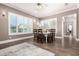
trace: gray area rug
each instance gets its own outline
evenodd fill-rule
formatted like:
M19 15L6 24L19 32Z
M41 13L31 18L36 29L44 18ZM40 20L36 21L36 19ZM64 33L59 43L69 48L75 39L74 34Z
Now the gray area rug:
M23 43L21 44L20 44L13 46L0 50L0 56L54 56L55 54L49 51L43 49L31 44L27 43Z

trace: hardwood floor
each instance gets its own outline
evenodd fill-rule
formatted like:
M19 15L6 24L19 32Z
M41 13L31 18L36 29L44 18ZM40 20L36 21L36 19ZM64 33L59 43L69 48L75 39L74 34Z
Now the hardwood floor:
M68 38L64 38L67 40L64 40L64 47L62 44L62 40L60 39L56 39L54 43L51 44L49 43L46 44L46 43L41 44L43 43L39 43L33 42L33 39L28 39L19 41L14 43L13 41L13 43L9 43L0 45L0 49L6 48L10 46L22 43L22 42L26 42L37 46L52 52L55 53L56 56L79 56L79 49L77 48L76 50L75 46L76 48L75 42L74 40L70 46L69 43ZM73 44L73 42L74 42L74 43ZM78 42L77 41L77 43L78 43ZM17 44L15 44L15 43L16 43ZM78 46L78 45L77 44L77 46Z
M53 44L49 44L43 43L43 44L30 41L28 41L29 43L40 47L44 49L48 50L56 54L56 56L79 56L79 49L75 49L75 48L72 43L72 46L71 46L67 43L64 44L66 45L62 46L61 41L61 39L56 39L56 40ZM66 40L66 42L67 42L67 41Z

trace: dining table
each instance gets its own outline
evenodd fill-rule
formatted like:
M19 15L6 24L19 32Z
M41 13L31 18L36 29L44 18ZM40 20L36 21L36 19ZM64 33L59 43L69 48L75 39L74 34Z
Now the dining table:
M46 40L46 44L47 42L47 38L49 33L50 35L50 32L43 32L44 36L45 34Z

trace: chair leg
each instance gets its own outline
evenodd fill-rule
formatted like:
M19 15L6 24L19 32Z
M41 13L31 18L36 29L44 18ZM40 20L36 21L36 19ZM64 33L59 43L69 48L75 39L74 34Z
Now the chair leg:
M34 37L33 40L34 42Z
M39 43L39 39L37 39L37 43Z
M41 38L40 41L42 43L43 43Z

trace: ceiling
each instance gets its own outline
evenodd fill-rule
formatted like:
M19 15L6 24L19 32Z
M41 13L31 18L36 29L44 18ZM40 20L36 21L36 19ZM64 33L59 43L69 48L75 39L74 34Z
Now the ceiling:
M41 3L45 5L44 6L42 9L43 10L38 11L40 10L37 10L36 5L37 7L37 3L3 3L6 5L14 8L22 11L27 13L36 17L41 18L53 15L59 13L70 10L78 8L77 7L77 3L67 3L69 4L63 3L46 3L44 4L45 3Z

